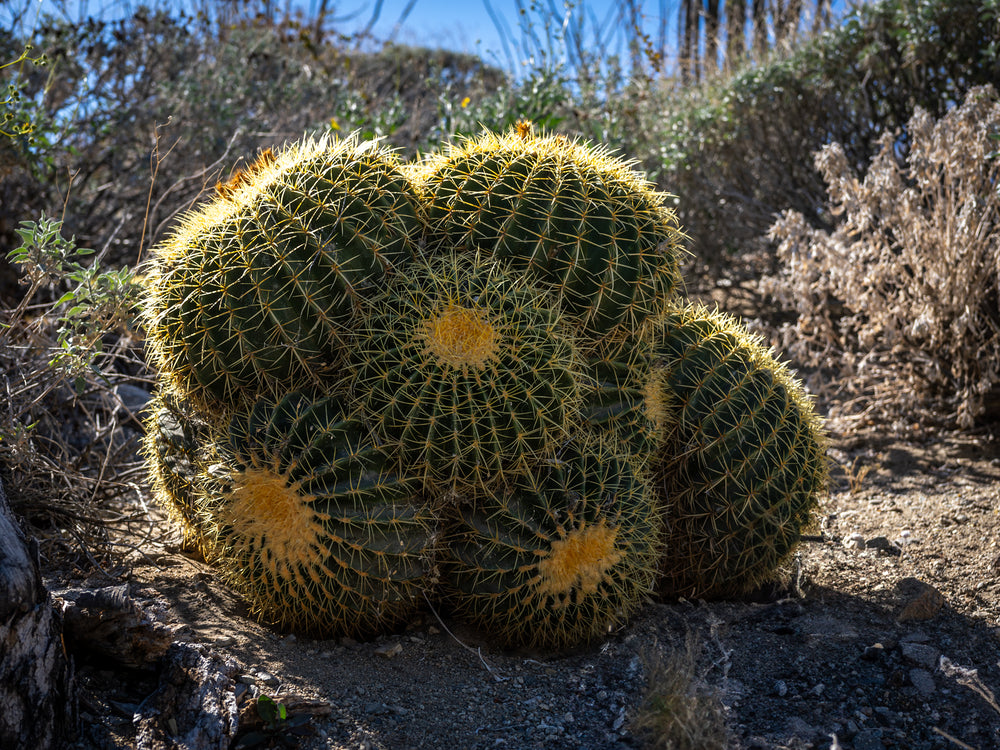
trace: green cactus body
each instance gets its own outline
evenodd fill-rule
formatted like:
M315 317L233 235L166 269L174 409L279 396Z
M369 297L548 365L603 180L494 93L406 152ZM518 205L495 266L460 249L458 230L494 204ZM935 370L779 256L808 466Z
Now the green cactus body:
M439 490L482 488L496 481L505 470L517 470L524 459L552 452L566 434L578 411L578 393L575 353L572 339L563 332L558 315L546 306L546 297L493 261L471 254L441 256L426 264L417 263L372 303L365 329L350 349L349 377L364 413L372 420L381 438L400 457L403 473L419 475Z
M651 409L649 382L652 359L651 337L644 335L627 337L623 340L604 342L584 357L581 417L593 430L606 435L618 451L631 455L636 466L645 466L658 444L657 412Z
M460 616L477 625L502 644L538 648L563 648L579 645L607 633L609 629L625 621L651 591L662 529L653 494L633 469L629 459L596 439L590 438L567 445L556 458L542 463L516 481L504 492L480 499L475 505L455 507L443 564L445 593Z
M211 544L211 559L219 565L225 578L246 597L257 616L280 627L322 636L368 636L396 625L420 606L431 579L437 527L436 517L422 504L418 482L398 476L388 468L389 461L359 422L346 416L338 397L314 399L296 392L278 401L264 400L234 418L217 448L219 463L213 467L198 509Z
M488 133L449 148L415 173L420 175L419 188L425 196L432 246L486 252L505 262L557 296L562 311L579 322L592 337L600 338L615 327L634 332L649 317L659 314L679 280L679 254L683 236L673 213L664 204L666 196L656 192L627 162L612 157L606 150L583 145L559 136L534 136L526 126L503 135Z
M183 535L183 546L188 549L202 548L203 535L197 516L197 503L201 492L199 479L201 459L200 453L208 437L209 426L170 396L159 394L150 402L144 421L145 432L140 450L146 461L152 497L180 527Z
M767 349L732 318L694 305L667 313L656 341L652 391L657 390L664 438L656 459L657 489L666 512L668 533L661 565L661 593L691 597L720 597L742 594L771 579L782 562L790 555L812 517L827 480L824 437L810 400L785 367L775 361Z
M188 216L170 238L158 247L152 262L145 309L147 339L155 363L177 390L209 408L252 402L257 396L312 385L334 372L342 353L343 337L363 299L384 284L387 276L413 259L424 226L417 214L415 195L395 156L386 149L352 138L341 141L306 140L250 168L235 186L229 186L204 207Z

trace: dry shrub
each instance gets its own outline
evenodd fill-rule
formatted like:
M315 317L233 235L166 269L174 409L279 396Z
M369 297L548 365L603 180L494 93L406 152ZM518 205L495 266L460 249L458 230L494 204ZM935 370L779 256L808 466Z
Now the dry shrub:
M798 322L785 330L785 347L815 366L845 366L850 388L871 400L867 410L880 418L908 415L970 427L1000 393L1000 165L994 154L999 144L990 136L1000 132L1000 102L994 89L988 86L972 89L963 103L937 120L918 107L908 123L906 141L885 134L863 180L854 175L841 144L828 145L815 154L815 163L828 185L831 214L841 220L833 233L811 228L801 213L786 211L770 229L770 237L779 242L780 277L767 286L781 304L798 312Z

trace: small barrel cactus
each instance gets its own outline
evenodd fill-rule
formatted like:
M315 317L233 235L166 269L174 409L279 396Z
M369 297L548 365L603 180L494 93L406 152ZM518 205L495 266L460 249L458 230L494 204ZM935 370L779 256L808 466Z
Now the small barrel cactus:
M184 404L167 394L157 394L149 404L144 421L145 432L140 452L145 457L153 499L180 526L183 536L183 546L190 549L199 548L203 542L197 518L197 499L200 495L199 480L202 459L201 454L209 436L209 425L192 413Z
M155 364L176 390L210 410L220 410L242 401L251 402L260 395L312 385L333 372L340 357L343 335L363 298L384 283L388 274L413 259L422 230L412 189L393 153L375 143L350 140L305 140L254 164L218 193L215 199L186 217L176 232L154 251L144 313L147 339Z
M363 412L371 419L382 441L399 456L403 473L419 475L440 490L485 487L497 480L504 470L515 470L525 458L552 452L565 436L577 414L578 394L575 349L557 314L548 307L546 297L495 261L475 254L449 255L416 264L390 284L385 293L372 300L364 328L351 345L346 371Z
M590 147L556 135L538 136L525 124L503 135L488 132L450 147L414 172L425 202L432 247L478 251L510 263L514 270L527 273L531 281L555 294L563 312L579 323L597 340L618 326L634 332L646 319L660 313L679 280L679 254L683 236L673 212L665 206L666 196L655 191L630 163L613 157L603 148Z
M661 593L691 597L719 597L743 594L772 578L780 564L790 555L811 518L827 480L825 441L810 400L785 367L776 361L762 343L731 317L691 304L667 313L654 346L655 358L652 389L658 392L659 416L664 434L656 460L656 487L666 514L668 531L661 566Z
M639 606L652 587L662 524L652 492L635 472L628 457L614 451L606 442L590 437L572 441L555 458L543 462L513 482L509 488L470 505L459 504L452 511L456 517L449 528L443 565L445 593L460 616L478 625L504 644L537 648L561 648L579 645L602 635L625 620Z
M249 412L239 412L216 447L219 462L209 470L198 512L210 546L210 558L220 567L225 578L247 598L255 614L281 628L327 636L368 636L393 626L421 606L433 572L437 519L422 503L418 483L389 471L389 457L375 445L361 423L346 416L337 396L314 399L295 392L278 401L261 400Z

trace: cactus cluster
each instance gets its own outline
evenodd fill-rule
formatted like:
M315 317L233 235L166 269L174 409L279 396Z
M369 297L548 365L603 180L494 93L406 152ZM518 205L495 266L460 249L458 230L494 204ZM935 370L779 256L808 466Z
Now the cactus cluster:
M159 393L148 413L144 446L153 491L186 537L246 599L254 615L278 627L318 635L364 637L393 628L425 603L442 602L505 645L563 649L603 636L651 595L718 596L741 594L774 574L807 524L825 480L821 431L809 400L788 372L734 320L687 304L678 294L683 235L667 202L633 167L602 148L534 132L524 123L509 132L465 139L409 165L379 143L320 138L269 151L217 188L216 198L187 216L150 259L144 317L151 358L160 373Z

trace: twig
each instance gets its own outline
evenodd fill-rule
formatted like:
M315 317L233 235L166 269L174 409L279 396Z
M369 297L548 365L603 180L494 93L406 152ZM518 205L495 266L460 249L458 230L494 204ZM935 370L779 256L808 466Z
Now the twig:
M965 750L977 750L977 749L959 740L937 727L932 727L932 731L950 741Z
M482 655L480 648L474 648L464 643L454 635L444 622L424 592L423 596L428 606L441 626L453 640L465 649L477 655L485 668L497 682L502 682L510 678L498 674L486 661Z

